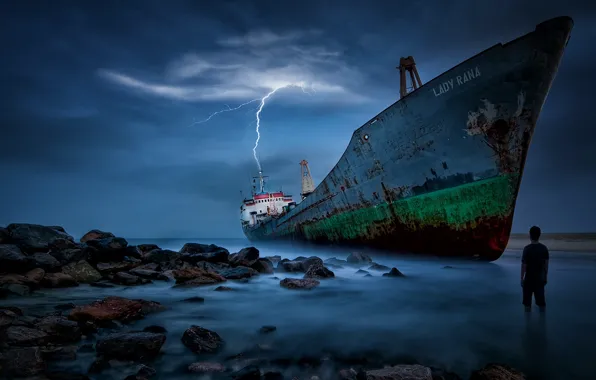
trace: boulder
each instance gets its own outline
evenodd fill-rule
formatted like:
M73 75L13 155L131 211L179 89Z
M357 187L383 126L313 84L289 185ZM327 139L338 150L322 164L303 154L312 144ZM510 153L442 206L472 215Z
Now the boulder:
M525 374L515 369L508 366L502 364L490 363L483 368L479 370L473 371L470 377L470 380L525 380L526 378Z
M46 365L41 351L39 347L28 347L26 348L12 348L4 352L0 356L0 367L6 375L17 377L25 377L37 375L45 371Z
M8 244L10 241L10 235L7 229L3 227L0 227L0 244Z
M98 271L103 274L118 273L116 272L126 271L135 267L135 263L124 261L119 262L101 262L96 265Z
M384 380L393 379L398 380L402 379L415 380L433 380L431 369L427 367L419 365L395 365L397 366L387 367L380 369L366 371L366 380Z
M166 340L166 336L163 334L144 332L126 332L122 333L117 333L108 335L98 341L96 345L97 354L107 358L114 358L120 360L139 360L155 358L158 354Z
M180 253L175 251L164 249L157 249L147 252L144 256L144 262L155 263L160 264L172 261L177 259L180 257Z
M4 309L0 309L0 330L9 326L19 317L17 314L9 310Z
M320 264L312 264L306 272L304 276L305 279L309 278L316 279L320 279L331 278L335 277L334 272L328 269L324 266Z
M25 224L15 223L7 226L11 241L20 247L23 252L47 252L57 240L62 239L74 241L73 237L64 232L53 227L31 224Z
M84 243L90 240L97 240L115 237L112 233L95 229L88 232L80 238L80 243Z
M250 268L254 269L260 273L269 274L270 274L274 273L274 268L273 264L269 259L265 258L259 258Z
M35 268L25 273L25 275L24 276L34 284L39 285L43 279L45 275L45 271L43 269L39 268Z
M3 284L0 288L1 291L5 293L5 295L10 295L25 296L30 294L31 290L31 288L25 285L17 284Z
M350 253L346 259L347 263L354 264L361 264L372 263L372 261L371 257L363 253L355 252L351 253Z
M188 365L188 371L192 373L203 374L215 373L224 372L227 368L225 366L219 363L213 362L198 362Z
M280 281L280 286L290 289L304 289L309 290L321 284L318 280L307 278L309 279L300 279L286 278Z
M4 332L5 342L12 346L34 346L43 345L49 342L49 338L48 334L43 331L36 328L29 327L25 326L13 325L7 328Z
M69 275L64 273L46 273L42 281L41 282L42 286L50 288L55 288L72 287L80 285L75 279Z
M398 269L394 267L388 273L384 273L383 276L388 277L405 277Z
M35 325L38 329L48 334L48 340L54 343L60 343L60 344L76 342L80 340L82 335L81 330L77 323L60 316L46 316L37 321Z
M133 300L115 296L111 296L98 301L95 301L88 305L78 306L72 310L68 317L70 320L79 321L89 321L98 322L117 321L126 322L141 319L146 315L151 312L164 310L165 308L157 302L147 301L139 299Z
M261 380L261 372L259 367L255 365L251 364L242 368L241 369L230 374L230 377L235 380Z
M230 264L234 266L244 266L249 267L253 265L259 258L259 250L254 247L249 247L241 249L238 253L229 256L229 260Z
M160 249L160 247L155 244L139 244L141 245L137 245L137 247L141 252L143 255L152 250L156 249Z
M78 247L66 249L56 250L58 249L51 249L49 254L57 260L63 265L73 262L77 262L81 260L87 260L91 255L91 253L97 251L93 248L84 246L82 247Z
M104 239L90 240L86 241L87 246L94 248L94 250L90 251L90 261L95 262L109 262L113 261L118 262L123 260L128 253L127 251L128 243L124 238L115 237L102 238Z
M139 285L151 283L151 280L150 280L133 275L129 273L123 272L118 272L113 276L112 281L113 282L118 284L127 285Z
M0 244L0 272L17 273L21 273L26 271L30 267L28 258L23 254L21 250L17 245L11 244Z
M41 268L48 272L56 272L60 270L61 264L58 260L49 254L44 252L36 252L29 256L29 258L32 267L37 268Z
M234 279L232 280L247 278L260 274L257 271L249 267L239 266L237 267L223 270L218 273L226 279Z
M273 256L268 256L264 257L264 259L268 259L273 265L276 265L282 259L280 255L275 255Z
M169 278L165 275L161 273L154 270L144 269L135 268L131 270L130 269L129 273L138 277L151 280L156 280L169 281Z
M221 263L219 262L228 263L229 251L222 247L212 244L186 243L180 251L182 260L189 262L196 263L201 261L205 261L213 263Z
M198 268L191 268L187 269L182 269L171 271L175 279L177 284L200 285L206 285L218 283L226 281L225 277L219 274L213 272L209 272Z
M103 276L85 260L81 260L81 261L65 265L62 269L62 272L72 277L76 281L80 283L89 283L99 281Z
M383 265L376 263L373 262L371 266L367 269L369 270L382 271L389 271L390 269L390 268L384 265Z
M319 258L315 256L307 257L299 257L293 260L281 260L278 265L278 269L285 272L299 272L306 273L310 267L312 265L316 264L323 265L323 261Z
M183 344L195 353L212 353L218 351L224 344L223 340L216 332L194 325L185 331L181 339Z

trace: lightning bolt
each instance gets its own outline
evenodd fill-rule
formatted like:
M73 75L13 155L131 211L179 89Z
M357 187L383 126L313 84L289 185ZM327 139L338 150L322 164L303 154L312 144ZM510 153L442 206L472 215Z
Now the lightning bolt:
M198 121L194 121L190 126L192 126L204 123L209 121L215 116L222 113L227 112L234 111L239 109L251 103L261 100L263 100L259 98L256 98L244 103L243 103L236 107L232 108L228 105L225 105L227 108L214 112L210 115L206 119Z

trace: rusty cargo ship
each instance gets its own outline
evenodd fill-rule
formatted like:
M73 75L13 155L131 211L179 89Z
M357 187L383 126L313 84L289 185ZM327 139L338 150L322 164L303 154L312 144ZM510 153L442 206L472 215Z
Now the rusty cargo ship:
M355 131L346 150L335 166L318 186L304 193L303 199L298 203L282 192L265 192L264 177L259 173L259 188L241 204L241 221L244 234L251 240L297 240L318 243L360 245L396 252L426 253L432 255L469 257L490 261L498 259L506 248L511 230L517 196L531 139L541 110L556 74L573 26L571 17L558 17L537 25L534 31L504 44L500 43L466 60L423 85L420 80L412 56L400 60L401 98ZM407 88L406 77L411 77L411 89Z

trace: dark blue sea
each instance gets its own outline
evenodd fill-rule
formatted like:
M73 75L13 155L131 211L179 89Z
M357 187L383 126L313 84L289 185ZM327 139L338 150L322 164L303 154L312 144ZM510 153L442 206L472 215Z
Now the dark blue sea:
M387 278L371 270L372 278L355 273L358 268L333 269L337 278L324 281L312 291L293 291L279 287L279 281L285 274L262 275L246 283L228 282L237 292L215 292L213 286L193 288L172 288L172 282L157 282L146 286L99 289L86 286L70 289L48 290L36 297L13 300L13 305L24 304L42 311L64 302L81 304L109 295L158 301L169 307L167 311L153 315L124 328L137 329L150 325L161 325L169 331L161 356L153 365L160 379L196 378L184 372L189 363L205 360L220 360L226 356L238 354L258 344L269 345L277 357L324 356L326 352L338 352L345 355L373 354L390 364L415 362L452 371L467 379L471 371L491 362L506 363L527 373L532 379L596 379L595 343L596 339L596 305L594 301L596 286L596 253L551 252L549 279L547 287L547 312L541 316L537 309L525 314L521 303L520 270L520 251L507 251L501 259L492 263L403 256L372 255L375 262L400 269L407 278ZM192 325L199 325L218 332L226 342L225 351L215 357L194 355L180 341L183 331ZM310 256L346 258L351 250L306 248L301 246L256 244L262 256L279 255L283 257ZM154 243L163 248L178 250L187 240L130 240L130 244ZM193 240L221 245L233 252L252 244L245 240ZM63 364L71 369L85 373L95 354L79 354L79 360ZM112 368L95 379L123 378L122 369ZM274 325L278 330L263 337L256 332L262 325ZM180 301L191 296L202 296L206 301L201 304L188 304Z

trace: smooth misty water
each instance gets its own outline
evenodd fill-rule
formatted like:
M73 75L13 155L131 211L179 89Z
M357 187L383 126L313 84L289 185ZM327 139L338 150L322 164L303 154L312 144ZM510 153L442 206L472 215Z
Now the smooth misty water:
M71 289L47 290L43 296L11 300L11 304L25 306L29 312L50 311L54 305L67 302L81 304L109 295L158 301L169 307L167 311L151 315L125 328L137 329L150 325L161 325L168 329L167 339L159 359L153 364L162 379L190 378L183 370L190 363L212 357L192 354L180 341L183 331L194 324L217 331L226 342L226 348L217 358L237 354L259 343L270 344L275 350L272 357L321 356L328 349L348 355L378 349L389 363L412 360L453 371L466 379L471 371L491 362L503 362L543 379L591 379L596 370L593 358L595 334L596 308L593 302L596 282L596 254L552 252L547 296L548 312L541 317L536 309L530 314L524 314L521 300L519 252L510 251L495 263L486 263L410 257L389 257L373 256L374 261L401 270L408 278L383 278L380 273L370 271L375 277L364 277L353 268L333 269L338 278L322 281L319 287L311 291L294 291L281 288L273 276L284 278L285 274L262 275L245 283L229 281L226 285L238 288L237 292L215 292L213 286L185 289L171 288L172 283L161 282L139 287L100 289L83 286ZM277 255L290 258L315 255L324 259L335 256L343 260L350 251L258 245L262 256ZM85 373L95 355L79 353L79 360L64 365ZM221 245L233 252L251 244L243 240L204 241ZM165 240L144 241L172 249L178 250L187 241ZM256 332L263 325L277 325L277 332L263 336ZM191 296L203 296L204 304L185 303L180 301ZM125 377L112 371L93 378ZM131 239L130 244L142 243Z

